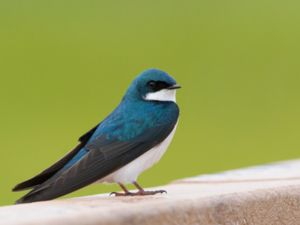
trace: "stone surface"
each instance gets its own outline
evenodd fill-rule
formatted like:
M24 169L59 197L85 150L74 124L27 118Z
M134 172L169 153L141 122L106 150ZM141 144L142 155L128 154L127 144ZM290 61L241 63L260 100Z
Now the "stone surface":
M44 225L53 224L119 225L123 224L138 225L162 224L187 225L199 224L210 225L300 225L300 160L282 163L237 170L211 175L204 175L177 181L167 186L154 188L167 190L169 194L141 197L109 197L108 194L63 200L59 200L21 205L0 207L0 224Z

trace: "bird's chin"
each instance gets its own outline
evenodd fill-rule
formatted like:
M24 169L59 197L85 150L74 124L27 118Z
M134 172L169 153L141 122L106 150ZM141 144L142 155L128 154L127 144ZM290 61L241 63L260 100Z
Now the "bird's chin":
M164 89L159 91L146 94L146 95L144 99L148 101L169 101L176 102L176 92L177 88L173 89Z

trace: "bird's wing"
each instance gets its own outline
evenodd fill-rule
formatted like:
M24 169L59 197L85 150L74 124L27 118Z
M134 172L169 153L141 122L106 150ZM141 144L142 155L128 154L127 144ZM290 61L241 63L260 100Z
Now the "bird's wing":
M13 188L13 191L18 191L25 190L31 188L32 188L43 183L55 174L61 169L62 169L67 162L73 158L88 141L96 130L99 125L99 124L79 138L80 143L72 150L68 153L62 158L51 166L43 171L39 174L32 178L21 183L17 185Z
M110 140L104 135L100 136L86 146L88 153L79 161L60 175L54 179L50 179L34 189L18 201L18 203L30 202L54 199L58 197L72 192L97 181L129 163L150 149L159 144L167 137L174 128L177 121L173 121L166 124L147 129L140 135L128 141L121 141L116 139Z

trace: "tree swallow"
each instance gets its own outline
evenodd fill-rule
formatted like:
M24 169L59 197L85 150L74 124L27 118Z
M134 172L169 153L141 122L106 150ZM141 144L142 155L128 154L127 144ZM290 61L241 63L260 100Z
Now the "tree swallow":
M14 191L19 191L27 189L33 189L16 202L18 203L26 203L39 201L50 200L65 195L95 182L108 183L118 183L124 192L120 193L111 193L120 196L152 195L165 192L164 190L152 191L145 191L137 182L138 176L144 171L160 160L168 147L175 133L179 115L179 108L176 103L176 90L180 87L173 78L163 71L155 69L149 69L140 74L131 84L121 102L111 114L95 127L79 138L80 144L62 158L47 169L34 177L15 186ZM128 191L124 184L133 183L138 189L137 193Z

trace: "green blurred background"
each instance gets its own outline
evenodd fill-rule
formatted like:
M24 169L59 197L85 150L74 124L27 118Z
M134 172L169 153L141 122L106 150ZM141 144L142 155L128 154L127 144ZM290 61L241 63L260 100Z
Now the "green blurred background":
M178 102L181 108L181 118L177 133L169 150L160 163L142 175L139 180L145 187L164 184L179 178L269 162L299 157L300 97L299 85L300 67L299 63L300 49L300 1L254 0L250 1L230 0L177 1L173 0L132 1L66 0L1 0L0 5L0 77L1 123L0 205L10 204L24 193L12 193L11 188L17 183L34 175L58 159L75 145L78 137L98 123L116 106L133 78L143 70L154 67L162 69L173 75L184 88L178 92ZM78 196L118 190L117 186L94 185L67 196Z

